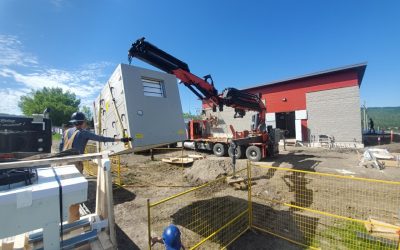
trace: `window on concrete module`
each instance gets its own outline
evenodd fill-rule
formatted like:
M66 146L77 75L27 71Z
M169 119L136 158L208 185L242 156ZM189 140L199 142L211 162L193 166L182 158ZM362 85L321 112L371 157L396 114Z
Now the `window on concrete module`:
M142 79L143 91L145 96L158 97L165 97L165 93L164 84L162 80L153 79L147 78L142 77Z

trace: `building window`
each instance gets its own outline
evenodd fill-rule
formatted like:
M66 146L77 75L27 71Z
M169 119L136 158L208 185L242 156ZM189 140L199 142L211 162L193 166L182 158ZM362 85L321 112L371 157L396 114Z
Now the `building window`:
M142 77L142 79L143 91L145 96L158 97L165 97L165 93L164 84L162 80L153 79L147 78Z

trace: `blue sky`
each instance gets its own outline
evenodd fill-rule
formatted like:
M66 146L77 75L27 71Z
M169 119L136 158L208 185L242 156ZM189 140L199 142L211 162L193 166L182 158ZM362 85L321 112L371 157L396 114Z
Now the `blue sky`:
M239 88L361 62L367 61L368 65L361 88L361 102L365 100L368 106L400 106L400 1L320 1L316 0L268 1L131 1L115 0L111 1L45 0L0 0L0 97L3 103L0 107L0 112L20 113L17 104L19 97L34 89L56 86L75 92L84 104L90 105L118 63L127 63L127 51L134 40L143 36L152 43L189 64L191 71L199 77L211 73L217 88L221 91L228 86ZM200 103L191 92L181 85L180 92L184 111L194 112L200 107ZM150 68L150 66L136 60L133 65Z

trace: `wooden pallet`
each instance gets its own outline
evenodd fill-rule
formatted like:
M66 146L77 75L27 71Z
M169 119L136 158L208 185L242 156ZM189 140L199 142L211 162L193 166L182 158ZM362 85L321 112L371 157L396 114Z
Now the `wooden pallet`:
M206 156L195 154L191 154L187 155L187 157L192 158L195 160L198 160L206 158L204 157Z
M386 167L400 167L400 162L397 160L377 160L381 163Z
M194 162L194 160L193 158L185 157L170 157L166 158L163 158L162 161L163 162L174 164L189 164Z
M13 237L10 237L0 240L0 250L27 250L31 249L31 247L28 243L28 236L25 232L25 234L21 234Z
M395 241L399 239L398 229L396 229L396 226L391 224L370 218L367 220L369 221L364 223L365 227L370 234L371 236L380 237Z

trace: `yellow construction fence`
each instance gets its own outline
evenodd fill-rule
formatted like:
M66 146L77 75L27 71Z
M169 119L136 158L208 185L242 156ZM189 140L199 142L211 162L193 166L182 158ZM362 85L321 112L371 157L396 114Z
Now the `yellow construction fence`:
M399 249L400 211L400 182L361 178L270 166L248 162L246 178L248 186L247 192L233 190L226 182L226 176L214 181L169 197L157 202L148 202L148 227L149 249L163 249L160 245L151 246L151 237L161 235L164 228L172 223L178 226L181 230L183 243L187 249L214 249L225 248L233 242L249 229L269 234L298 245L305 248L314 249Z
M121 164L120 155L110 156L111 167L111 171L113 178L113 183L119 186L121 186L124 184L122 180L122 171L123 173L125 166L124 168ZM89 175L93 176L97 176L97 165L95 162L91 161L84 161L84 172ZM97 152L97 148L95 144L87 144L86 148L85 149L85 153L95 153Z
M216 180L171 196L157 202L151 202L148 199L148 229L149 249L166 249L161 244L151 246L151 237L157 236L161 236L164 228L172 223L176 225L180 228L182 242L186 249L213 249L226 247L247 231L249 224L249 208L248 197L240 198L225 194L223 196L221 191L227 188L226 177L222 177Z
M252 216L251 227L284 239L304 247L315 249L399 249L400 201L400 182L387 181L322 173L262 165L252 163L248 166L251 168L252 180L258 183L251 188L252 210Z

